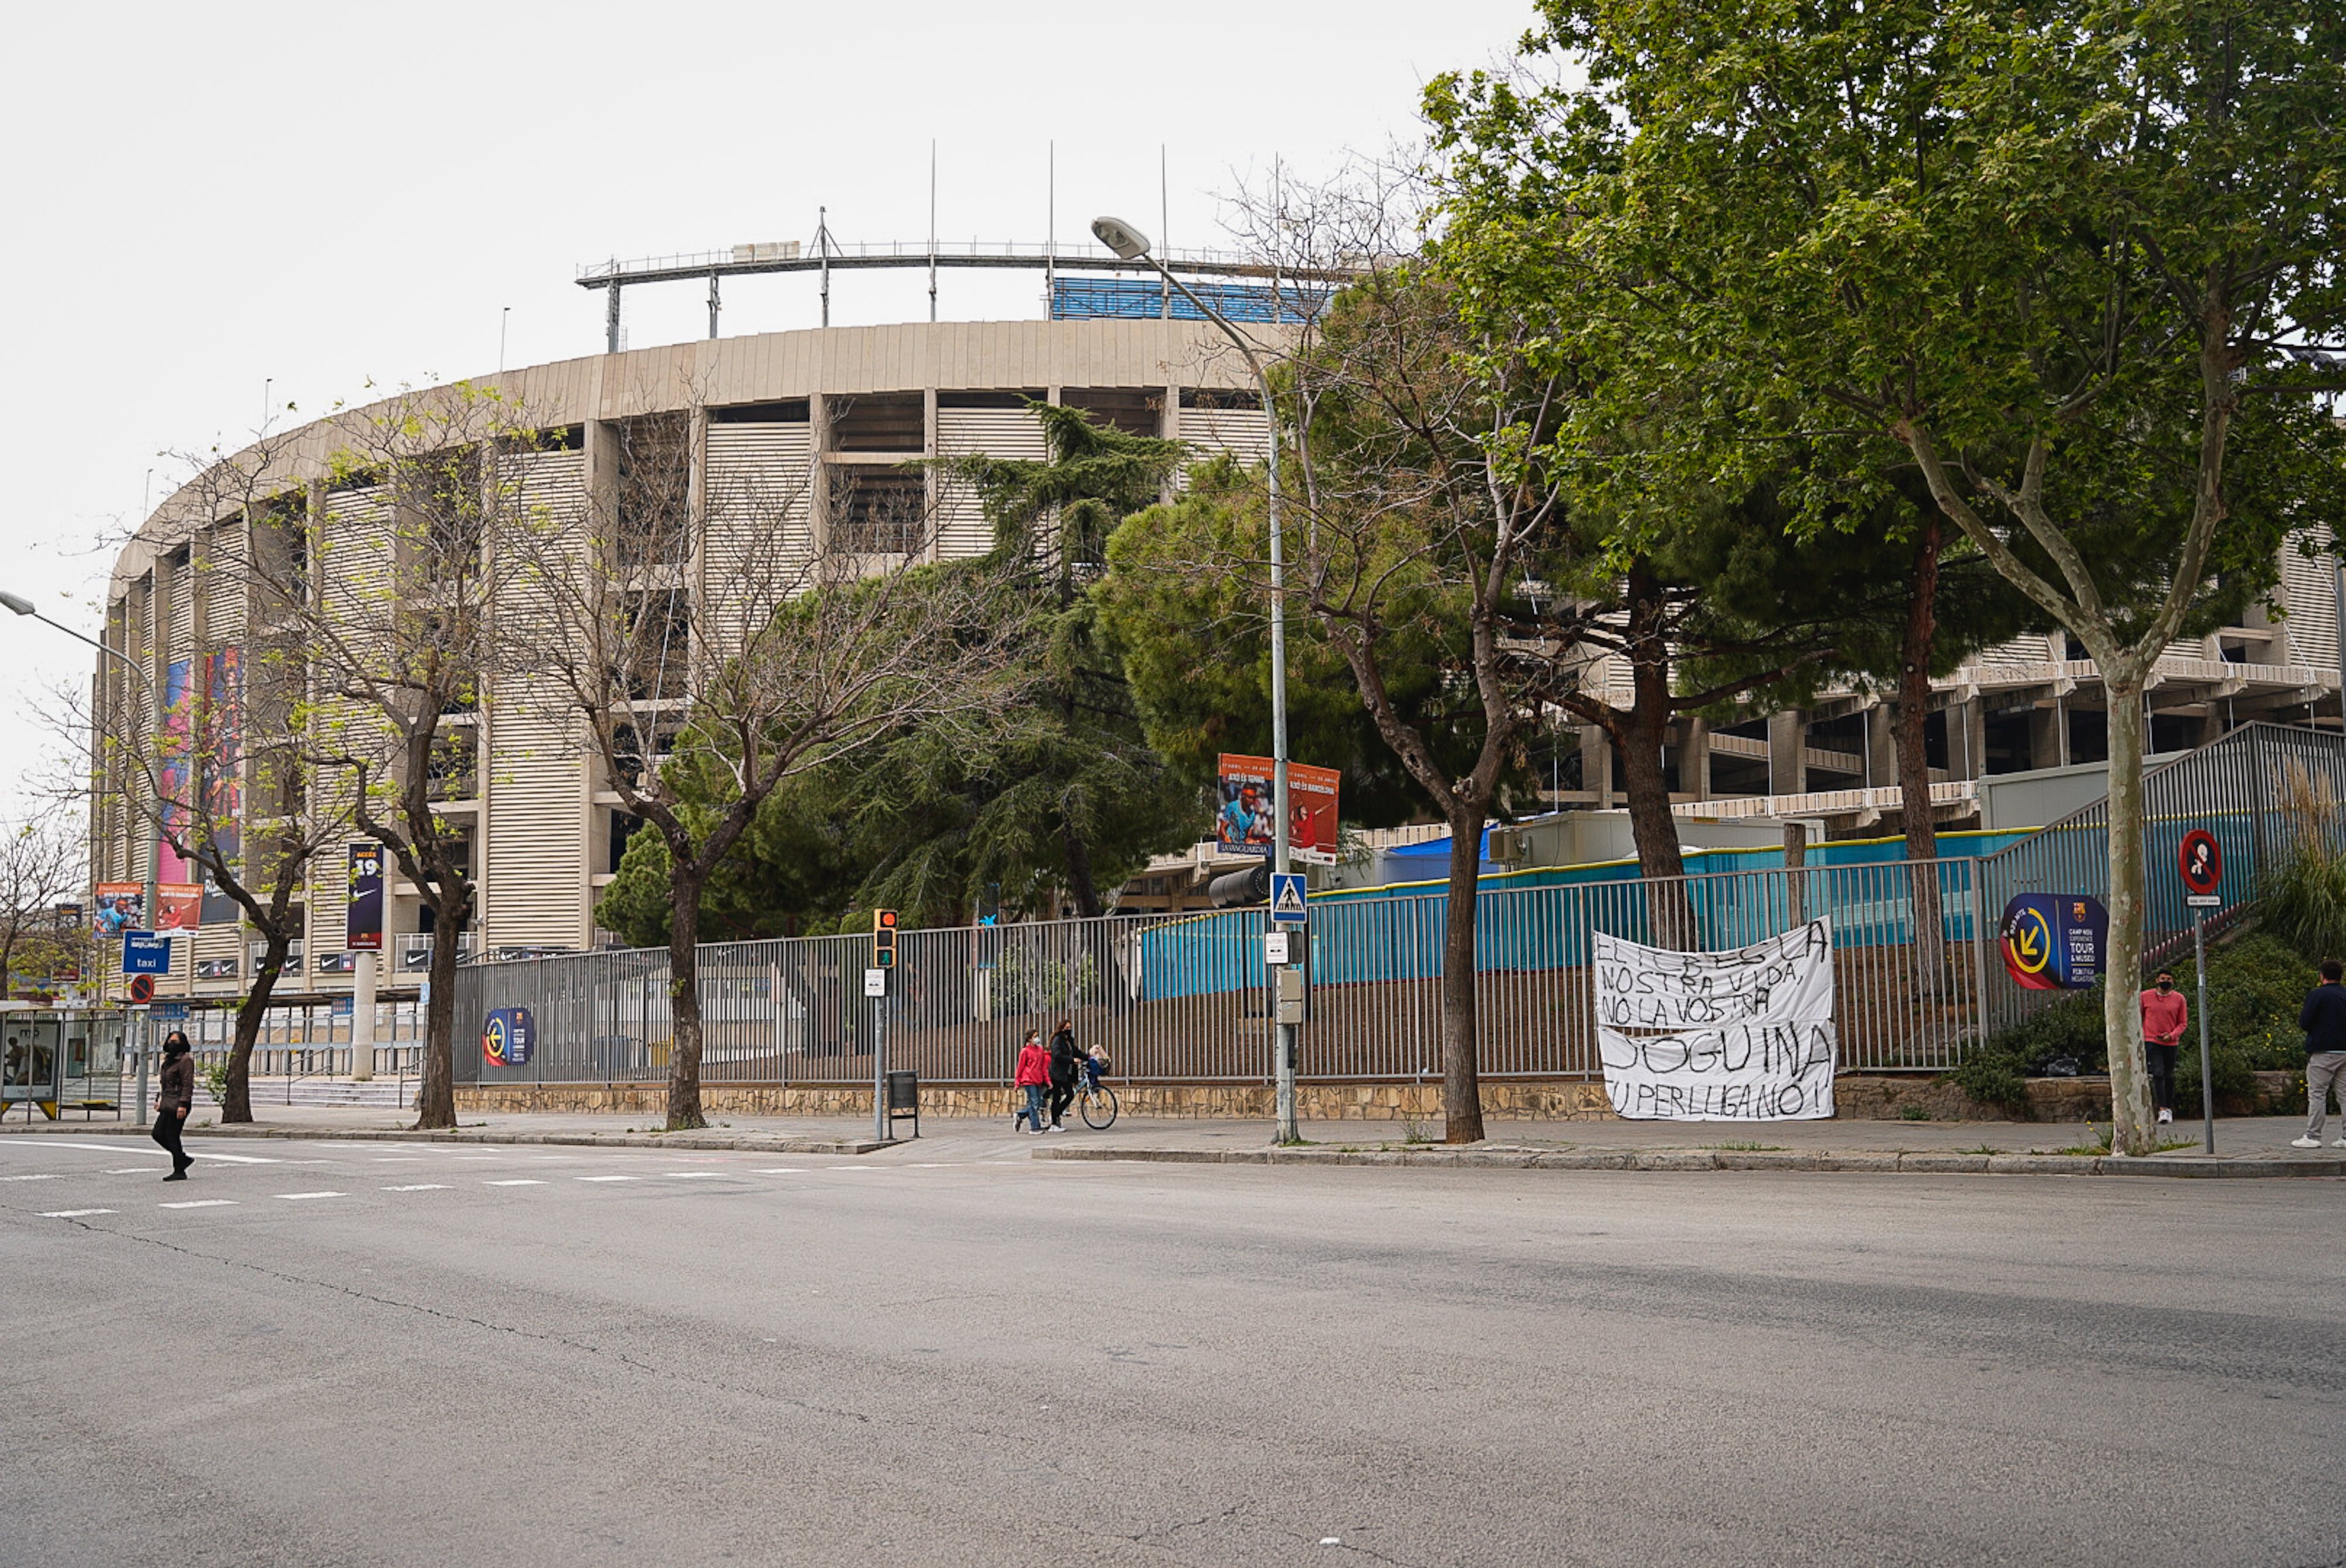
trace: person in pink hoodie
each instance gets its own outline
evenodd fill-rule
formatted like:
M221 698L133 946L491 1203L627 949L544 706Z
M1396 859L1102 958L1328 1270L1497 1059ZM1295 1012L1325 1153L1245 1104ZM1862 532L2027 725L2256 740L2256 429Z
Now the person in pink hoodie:
M2175 987L2171 972L2160 971L2152 988L2139 993L2146 1057L2158 1123L2173 1122L2174 1078L2178 1048L2188 1023L2188 1006L2183 994Z
M1014 1131L1025 1130L1038 1135L1046 1132L1046 1101L1050 1082L1049 1054L1042 1045L1038 1031L1029 1030L1018 1055L1014 1084L1025 1092L1025 1105L1014 1118Z

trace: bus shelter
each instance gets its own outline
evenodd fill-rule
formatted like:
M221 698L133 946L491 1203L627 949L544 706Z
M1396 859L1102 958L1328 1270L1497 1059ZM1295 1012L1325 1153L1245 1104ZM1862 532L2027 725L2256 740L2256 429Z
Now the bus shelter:
M54 1121L70 1110L81 1110L86 1117L100 1111L121 1115L124 1065L125 1014L119 1010L45 1008L28 1002L0 1002L0 1121L22 1104L28 1120L36 1112Z

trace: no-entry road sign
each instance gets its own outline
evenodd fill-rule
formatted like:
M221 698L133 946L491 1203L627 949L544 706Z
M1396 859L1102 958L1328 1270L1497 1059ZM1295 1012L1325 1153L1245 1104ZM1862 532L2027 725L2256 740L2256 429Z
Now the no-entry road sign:
M2220 842L2208 830L2198 829L2185 833L2178 849L2178 871L2188 891L2187 903L2196 907L2210 907L2221 902L2218 894L2223 868Z

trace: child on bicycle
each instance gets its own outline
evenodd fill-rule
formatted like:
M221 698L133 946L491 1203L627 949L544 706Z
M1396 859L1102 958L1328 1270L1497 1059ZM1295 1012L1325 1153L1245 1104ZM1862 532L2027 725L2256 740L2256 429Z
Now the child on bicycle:
M1110 1062L1102 1046L1095 1044L1089 1050L1081 1065L1086 1089L1095 1093L1100 1088L1101 1079L1109 1069Z

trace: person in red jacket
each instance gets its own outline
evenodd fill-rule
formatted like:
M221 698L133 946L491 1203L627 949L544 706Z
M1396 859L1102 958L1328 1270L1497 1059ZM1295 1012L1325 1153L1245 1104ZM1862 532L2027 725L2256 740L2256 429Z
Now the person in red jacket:
M2163 1124L2173 1121L2174 1081L2178 1050L2188 1023L2188 1008L2184 995L2175 988L2172 973L2162 970L2156 977L2155 986L2139 993L2146 1055L2157 1112L2157 1121Z
M1015 1084L1025 1092L1025 1105L1014 1118L1014 1130L1025 1130L1039 1135L1046 1131L1046 1100L1050 1082L1049 1054L1042 1045L1038 1031L1029 1030L1018 1055Z

